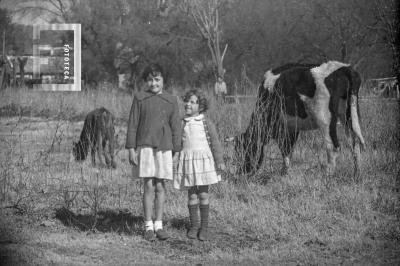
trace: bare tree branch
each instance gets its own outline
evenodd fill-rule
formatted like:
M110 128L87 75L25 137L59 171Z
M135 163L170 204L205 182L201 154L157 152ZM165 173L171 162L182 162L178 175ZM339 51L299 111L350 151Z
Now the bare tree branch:
M208 0L204 1L198 0L186 0L183 2L187 5L190 15L195 23L202 36L207 40L207 44L211 54L212 59L216 68L216 76L221 76L222 78L224 74L223 61L226 52L227 44L221 56L220 42L221 36L221 28L218 8L220 5L220 0Z

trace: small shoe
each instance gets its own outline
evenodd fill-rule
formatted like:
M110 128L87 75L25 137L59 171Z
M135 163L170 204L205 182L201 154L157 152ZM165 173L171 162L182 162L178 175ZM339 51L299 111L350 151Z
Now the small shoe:
M156 239L156 237L153 230L146 230L144 234L144 239L148 241L155 241Z
M200 241L204 241L208 240L208 229L206 228L200 228L198 236L198 238Z
M156 235L159 240L165 240L169 238L169 236L167 232L164 229L160 229L156 231Z
M187 233L187 237L190 239L196 239L198 235L199 229L195 227L193 227L189 229Z

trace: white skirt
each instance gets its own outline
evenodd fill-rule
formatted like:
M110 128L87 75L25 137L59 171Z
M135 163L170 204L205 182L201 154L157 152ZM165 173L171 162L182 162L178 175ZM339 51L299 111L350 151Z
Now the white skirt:
M183 190L193 186L198 186L209 185L217 183L221 181L221 176L217 174L214 161L213 156L210 150L204 150L192 151L184 150L179 153L179 157L174 168L174 188Z
M141 178L155 177L160 179L173 180L173 169L172 152L171 150L165 151L159 151L152 147L143 146L138 148L138 166L133 166L133 172L137 172L137 176Z

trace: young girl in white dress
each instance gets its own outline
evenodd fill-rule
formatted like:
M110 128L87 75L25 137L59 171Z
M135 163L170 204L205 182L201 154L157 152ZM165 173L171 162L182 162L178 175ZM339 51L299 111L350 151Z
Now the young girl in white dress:
M197 90L191 90L184 96L185 108L185 116L182 123L183 127L182 138L182 150L178 155L174 173L174 187L183 190L188 189L188 203L190 222L190 227L187 234L188 238L197 238L202 241L207 240L208 236L209 200L209 185L215 184L222 180L219 171L223 171L225 167L223 160L223 152L215 127L211 121L204 116L204 114L208 108L207 100L201 92Z
M156 237L161 240L167 239L169 235L163 228L162 220L166 195L165 180L173 180L173 164L172 153L179 152L181 148L181 132L179 113L179 108L176 97L164 91L165 76L163 70L159 64L151 64L143 71L143 78L147 86L146 90L135 94L130 112L127 131L126 147L129 151L129 162L137 168L138 172L138 176L144 180L144 186L143 203L145 227L144 238L150 241L154 241ZM155 220L153 223L153 200L155 203Z

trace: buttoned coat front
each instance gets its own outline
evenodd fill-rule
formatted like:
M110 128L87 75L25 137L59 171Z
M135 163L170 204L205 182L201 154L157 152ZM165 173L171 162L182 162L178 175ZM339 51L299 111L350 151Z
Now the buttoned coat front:
M131 109L128 123L126 143L125 147L128 149L140 146L150 146L162 151L171 150L178 153L181 149L181 123L179 117L179 109L176 97L170 94L165 92L158 94L154 94L150 92L139 92L134 97Z

